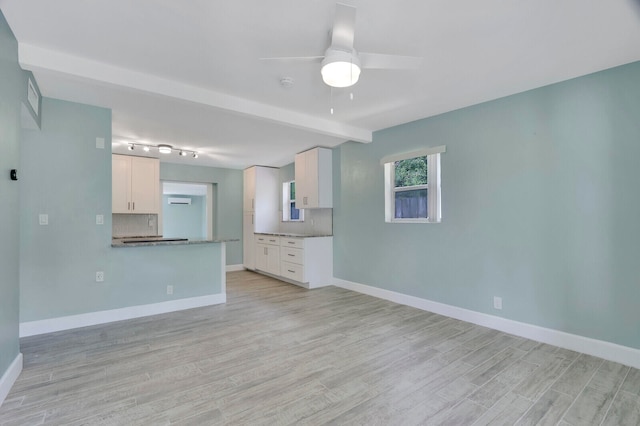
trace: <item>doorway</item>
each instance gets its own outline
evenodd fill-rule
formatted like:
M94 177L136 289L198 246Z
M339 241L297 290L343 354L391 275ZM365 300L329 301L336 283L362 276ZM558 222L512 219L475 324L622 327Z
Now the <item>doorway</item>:
M162 211L159 223L163 238L187 238L191 240L197 240L212 239L214 234L214 185L210 183L203 183L162 181Z

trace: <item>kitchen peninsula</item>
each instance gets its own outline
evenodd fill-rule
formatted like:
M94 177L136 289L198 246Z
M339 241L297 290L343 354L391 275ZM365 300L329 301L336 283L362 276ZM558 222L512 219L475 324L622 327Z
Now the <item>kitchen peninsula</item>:
M239 241L235 239L216 239L204 241L140 242L131 244L113 243L108 256L111 266L103 271L101 287L103 289L101 302L112 307L108 309L97 309L91 312L31 321L26 321L21 324L21 335L27 336L92 325L218 304L226 303L226 242Z
M136 247L178 245L193 245L208 244L232 242L240 241L239 239L223 238L219 238L208 240L198 240L183 238L173 238L151 237L125 237L123 238L113 238L111 246L115 248L124 247Z

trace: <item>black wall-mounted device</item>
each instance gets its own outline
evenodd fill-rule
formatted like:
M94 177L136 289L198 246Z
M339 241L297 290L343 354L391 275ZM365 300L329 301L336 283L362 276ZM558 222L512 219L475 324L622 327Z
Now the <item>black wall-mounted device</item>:
M18 179L17 174L17 170L15 169L11 169L10 174L10 179L14 181L17 181Z

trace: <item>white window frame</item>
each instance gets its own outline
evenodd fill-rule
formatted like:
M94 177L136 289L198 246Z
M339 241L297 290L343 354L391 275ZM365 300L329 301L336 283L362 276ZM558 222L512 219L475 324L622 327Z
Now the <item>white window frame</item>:
M296 180L291 181L283 182L282 195L282 201L283 199L282 208L282 222L304 222L304 210L299 208L299 219L291 219L290 214L291 203L295 204L295 199L290 199L290 184Z
M440 154L446 152L446 146L439 146L406 153L390 155L381 159L380 163L384 166L385 184L385 222L390 223L440 223L442 219L441 204L441 171ZM400 191L415 190L417 189L427 189L427 218L395 218L395 194ZM425 156L427 157L427 180L428 184L399 188L395 188L395 162Z

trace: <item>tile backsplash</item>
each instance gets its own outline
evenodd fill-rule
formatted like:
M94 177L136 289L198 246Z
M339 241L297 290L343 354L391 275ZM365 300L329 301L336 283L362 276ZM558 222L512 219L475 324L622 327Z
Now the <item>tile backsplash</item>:
M158 214L112 214L112 236L115 237L153 236L158 235Z
M322 209L308 209L304 210L304 222L283 222L281 219L279 232L286 233L309 235L333 235L333 228L332 219L333 209L329 208ZM281 218L282 216L282 212L280 212Z

